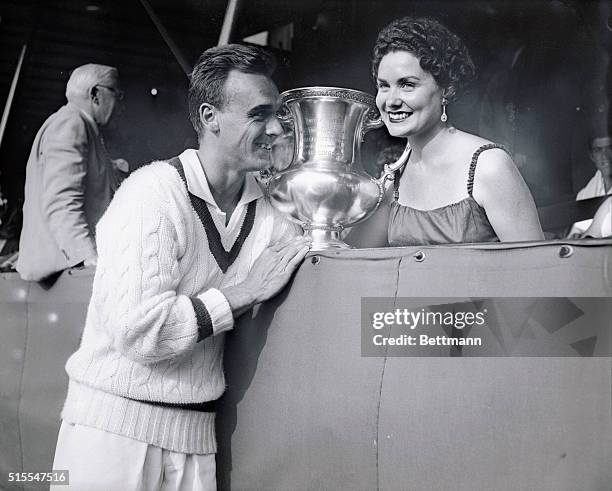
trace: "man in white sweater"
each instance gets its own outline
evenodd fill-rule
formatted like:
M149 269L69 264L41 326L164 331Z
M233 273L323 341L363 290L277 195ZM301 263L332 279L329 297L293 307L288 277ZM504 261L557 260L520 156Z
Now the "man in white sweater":
M222 359L225 332L233 328L235 318L257 304L274 296L283 288L309 249L309 242L268 203L251 173L271 166L271 147L283 130L277 118L279 93L270 76L274 66L272 58L259 48L231 45L204 51L192 73L189 94L190 118L199 136L199 148L186 150L178 158L155 162L139 170L123 183L97 228L98 263L81 346L66 362L69 383L53 469L69 469L71 490L215 490L215 402L225 389Z

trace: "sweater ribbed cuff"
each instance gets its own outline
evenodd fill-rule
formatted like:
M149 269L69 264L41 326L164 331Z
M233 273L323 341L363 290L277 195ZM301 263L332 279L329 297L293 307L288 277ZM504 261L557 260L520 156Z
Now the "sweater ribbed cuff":
M203 303L211 320L213 335L232 329L234 325L234 320L230 305L225 296L217 289L212 288L196 297L198 299Z
M208 311L205 304L197 297L190 297L196 318L198 329L198 334L197 343L204 339L214 334L212 320Z

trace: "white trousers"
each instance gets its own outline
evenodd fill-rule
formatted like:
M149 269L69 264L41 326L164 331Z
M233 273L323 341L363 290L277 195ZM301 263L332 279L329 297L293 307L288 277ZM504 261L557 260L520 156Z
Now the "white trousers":
M215 454L202 455L177 453L157 447L123 436L97 429L62 421L56 448L53 470L69 470L69 485L50 486L53 491L216 491L216 477Z

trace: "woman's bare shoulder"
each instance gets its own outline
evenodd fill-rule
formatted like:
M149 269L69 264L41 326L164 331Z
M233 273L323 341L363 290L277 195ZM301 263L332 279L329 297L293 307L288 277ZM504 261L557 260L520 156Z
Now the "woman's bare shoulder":
M477 135L463 131L456 130L455 143L456 141L456 148L463 158L467 158L470 164L473 158L476 154L478 165L478 171L481 172L481 164L485 164L488 167L490 167L489 171L494 173L501 168L503 169L510 165L513 165L512 157L502 145L496 147L482 149L488 145L499 145L492 141Z
M472 154L482 147L487 145L496 144L492 141L475 134L470 133L465 131L458 130L454 130L454 139L457 145L466 151Z
M480 163L484 161L488 162L493 161L502 165L512 163L512 159L505 150L497 148L493 148L478 152L483 146L495 144L493 142L477 135L455 129L451 142L451 148L447 150L452 150L453 160L463 167L469 167L474 156L477 155L478 166L480 171Z

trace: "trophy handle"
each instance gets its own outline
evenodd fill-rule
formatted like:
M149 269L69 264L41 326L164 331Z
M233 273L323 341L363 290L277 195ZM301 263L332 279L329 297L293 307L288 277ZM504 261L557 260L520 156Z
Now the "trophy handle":
M360 131L360 141L363 142L365 138L365 135L368 131L382 127L383 125L382 119L380 113L375 108L371 108L366 114L363 120Z
M407 141L404 151L397 161L391 164L385 164L384 169L380 177L375 181L379 187L379 200L377 206L381 202L385 192L385 189L384 189L386 181L392 178L396 171L403 167L406 163L409 157L411 149L410 145Z

